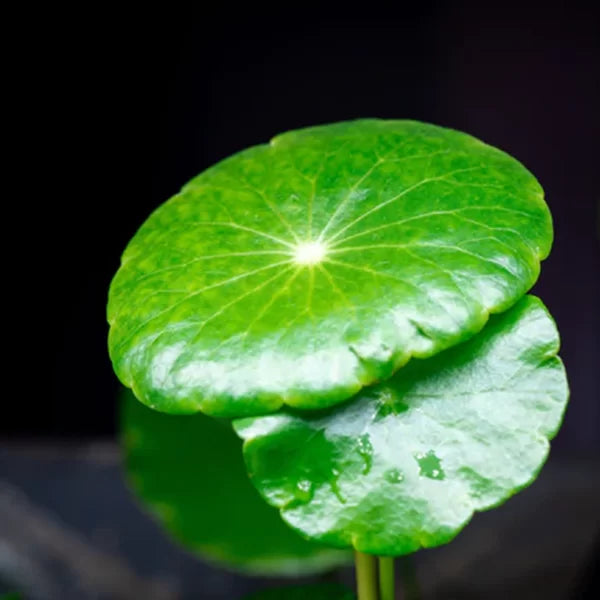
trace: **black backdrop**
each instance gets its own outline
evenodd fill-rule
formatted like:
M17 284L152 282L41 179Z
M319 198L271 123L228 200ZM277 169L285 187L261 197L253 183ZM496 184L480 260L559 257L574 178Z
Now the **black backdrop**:
M287 129L365 116L418 119L461 129L511 153L533 171L545 189L555 221L555 245L534 291L542 297L558 321L573 398L555 448L580 453L596 452L600 446L600 343L600 271L598 229L600 104L598 11L583 4L471 3L410 3L376 15L348 9L336 12L288 6L288 10L200 6L182 12L167 4L135 13L92 7L84 14L52 12L53 22L21 76L30 91L26 118L37 125L30 143L29 175L20 194L22 208L42 216L35 228L35 270L21 269L21 275L33 289L34 308L26 316L35 329L17 356L25 369L11 415L0 420L1 431L12 436L81 436L113 434L115 430L115 397L118 387L107 356L104 310L108 286L126 242L150 212L191 177L223 157Z

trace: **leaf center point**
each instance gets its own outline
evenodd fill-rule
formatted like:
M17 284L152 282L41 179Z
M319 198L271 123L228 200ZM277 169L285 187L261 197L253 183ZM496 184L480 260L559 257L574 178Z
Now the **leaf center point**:
M294 260L297 264L304 265L314 265L320 263L324 258L327 250L326 245L319 241L309 241L300 243L295 247L294 254Z

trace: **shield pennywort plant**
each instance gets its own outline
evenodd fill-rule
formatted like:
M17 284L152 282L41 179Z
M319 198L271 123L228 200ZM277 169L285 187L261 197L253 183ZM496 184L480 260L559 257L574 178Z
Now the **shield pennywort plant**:
M449 542L476 512L496 506L533 480L547 457L550 440L559 428L568 395L555 324L540 300L528 294L553 241L551 217L536 179L516 159L465 134L420 122L366 119L292 131L227 158L199 175L149 217L128 245L109 292L110 353L118 378L135 393L123 400L123 427L129 477L139 494L175 536L207 558L251 573L317 572L343 563L355 552L360 600L390 600L393 596L393 557ZM339 589L326 597L346 596Z

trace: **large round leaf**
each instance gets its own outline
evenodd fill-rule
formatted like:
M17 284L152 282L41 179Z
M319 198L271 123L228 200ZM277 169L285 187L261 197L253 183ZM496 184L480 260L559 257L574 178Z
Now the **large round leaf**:
M122 423L126 465L128 476L139 496L168 531L183 544L203 557L243 571L265 574L293 574L323 571L352 560L348 553L305 540L283 522L277 510L265 503L248 479L243 462L240 440L231 429L231 425L202 415L182 416L165 415L148 409L127 393L122 400Z
M414 360L388 381L366 389L342 406L314 413L289 410L275 415L238 420L235 427L245 440L244 453L251 478L268 502L281 509L284 519L297 530L320 541L339 546L352 546L363 552L386 555L398 555L447 542L465 525L474 512L495 506L533 480L548 454L549 440L558 429L567 400L568 391L564 369L557 355L558 337L554 324L539 299L527 296L507 312L493 317L483 331L470 340L425 361Z
M460 132L411 121L362 120L285 133L268 144L247 149L206 170L150 216L126 249L121 266L112 283L109 300L110 352L117 374L145 404L168 413L202 412L218 416L245 416L277 410L283 403L300 408L321 408L343 401L366 385L388 377L412 356L428 357L469 337L482 328L490 312L501 312L513 304L533 285L552 240L551 219L537 181L521 164L504 153Z

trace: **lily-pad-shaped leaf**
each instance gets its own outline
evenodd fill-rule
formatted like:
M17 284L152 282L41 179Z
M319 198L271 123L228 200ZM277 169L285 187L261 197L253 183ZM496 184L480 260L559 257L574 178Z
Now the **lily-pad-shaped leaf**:
M331 583L323 583L321 584L312 584L301 586L294 586L270 589L259 592L246 597L245 600L355 600L356 596L352 592L342 585Z
M263 574L301 574L323 571L353 560L349 553L303 539L283 522L277 510L265 503L248 479L242 458L241 441L234 433L229 423L218 421L204 415L180 416L167 415L148 409L127 392L122 399L121 416L127 475L138 495L159 521L178 541L204 558L242 571Z
M283 518L296 529L316 540L339 546L352 546L363 552L384 555L399 555L449 542L476 512L496 506L533 480L547 457L549 442L559 427L569 392L562 363L556 355L559 342L554 323L539 300L528 295L507 312L492 317L484 330L472 339L425 361L414 360L388 381L366 389L342 406L313 413L289 410L275 415L238 420L234 426L245 440L244 453L250 477L269 503L281 509Z
M361 120L289 132L228 158L199 175L149 217L127 247L109 293L110 352L117 375L146 404L161 411L179 413L205 412L214 416L238 417L275 411L283 404L305 409L323 408L345 400L364 386L388 377L412 356L427 357L470 337L484 326L489 313L504 311L518 300L537 279L540 261L548 254L552 236L551 218L536 179L515 159L463 133L412 121Z

